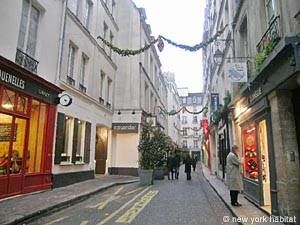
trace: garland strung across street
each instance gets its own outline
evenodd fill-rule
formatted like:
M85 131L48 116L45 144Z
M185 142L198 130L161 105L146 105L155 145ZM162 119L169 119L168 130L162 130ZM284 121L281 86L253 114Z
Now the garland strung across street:
M191 114L198 114L202 113L206 108L207 110L207 107L202 108L200 111L196 112L189 111L186 107L186 106L181 107L180 109L176 111L177 110L173 110L169 112L162 108L163 107L157 106L161 111L162 112L165 114L169 115L170 116L176 115L176 114L180 113L180 111L184 110L184 112L187 112Z
M128 49L121 49L115 46L100 36L96 37L99 39L106 45L113 50L113 51L122 56L131 56L139 54L145 51L158 42L158 46L157 46L160 51L164 50L163 49L164 43L163 45L163 40L172 45L179 48L183 49L187 51L194 52L199 50L204 47L205 47L215 40L224 32L228 25L227 23L222 29L218 31L208 40L204 42L202 42L193 46L184 45L182 44L178 44L171 40L161 35L157 36L159 37L153 40L142 48L134 50Z
M195 128L197 129L190 127L184 127L188 130L190 130L190 129L196 132L200 131L202 128L197 128L199 129ZM177 128L175 124L173 124L174 128L179 132L184 132L184 129L179 129L178 126Z

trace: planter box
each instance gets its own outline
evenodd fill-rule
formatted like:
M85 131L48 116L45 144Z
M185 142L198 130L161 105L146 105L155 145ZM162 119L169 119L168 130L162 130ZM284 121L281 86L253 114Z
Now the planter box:
M153 174L155 180L163 180L164 178L165 173L164 168L155 168Z
M140 185L144 186L147 185L152 185L153 183L153 170L151 169L149 170L139 169L138 172L140 179Z

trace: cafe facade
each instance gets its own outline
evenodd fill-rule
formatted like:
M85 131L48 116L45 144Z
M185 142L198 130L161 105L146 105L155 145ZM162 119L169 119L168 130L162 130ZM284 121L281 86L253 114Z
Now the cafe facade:
M0 57L0 198L47 189L51 189L52 185L52 158L53 140L57 101L58 101L58 94L62 92L61 89L29 71L1 56Z

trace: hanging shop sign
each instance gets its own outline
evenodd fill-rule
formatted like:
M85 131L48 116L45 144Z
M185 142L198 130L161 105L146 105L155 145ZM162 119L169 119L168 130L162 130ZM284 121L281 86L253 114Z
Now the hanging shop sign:
M112 129L117 132L120 133L138 133L138 123L112 123Z
M219 102L219 94L217 93L211 93L211 112L214 112L218 110Z
M229 62L231 63L226 63L225 71L228 76L229 79L233 82L247 82L247 62Z

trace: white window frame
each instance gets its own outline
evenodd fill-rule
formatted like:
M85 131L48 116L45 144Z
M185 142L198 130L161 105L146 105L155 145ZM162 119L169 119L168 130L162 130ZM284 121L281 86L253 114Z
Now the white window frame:
M101 70L100 75L100 96L98 97L101 97L103 99L104 96L103 95L104 88L105 80L106 75L104 71Z
M68 0L67 6L68 8L74 15L78 16L79 8L79 0Z
M91 18L92 8L92 2L89 0L85 0L85 5L83 13L83 24L88 30L90 25L91 20L92 16Z
M24 52L25 52L32 57L35 57L37 48L37 42L39 29L39 25L41 16L41 11L33 4L32 0L23 0L22 12L21 16L21 20L18 37L18 49L19 49ZM36 10L37 12L37 20L35 32L34 36L35 42L33 52L30 52L28 46L29 48L29 41L30 37L29 33L31 26L32 28L32 16L33 10ZM21 43L20 39L22 24L26 27L25 28L24 41L23 39L21 44L20 41ZM25 13L24 11L25 3L26 1L28 4L28 8ZM26 18L24 18L24 15L26 15Z
M80 81L79 83L83 86L85 87L86 74L88 61L88 57L83 53L81 59L80 74Z
M70 42L69 45L68 59L67 70L67 76L72 78L73 80L74 78L74 70L75 60L76 56L77 48L75 45Z
M77 139L78 141L76 151L76 158L79 157L81 157L81 160L76 160L76 162L83 162L84 154L85 135L86 123L85 121L81 120L78 119L78 135ZM79 130L79 128L81 125L81 130Z

